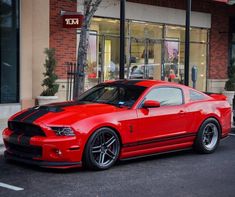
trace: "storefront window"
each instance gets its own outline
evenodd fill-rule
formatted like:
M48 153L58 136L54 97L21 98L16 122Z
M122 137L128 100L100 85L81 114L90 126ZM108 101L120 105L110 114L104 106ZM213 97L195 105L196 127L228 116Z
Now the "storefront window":
M0 3L0 45L1 49L0 56L1 65L0 70L0 103L14 103L19 101L19 81L18 76L19 78L19 4L18 0L1 0Z
M207 35L208 31L206 29L198 28L191 28L190 35L190 41L193 42L199 42L206 43L207 41Z
M206 90L206 77L207 59L207 46L206 44L192 43L191 42L190 49L190 59L189 78L189 85L192 86L192 82L191 75L192 67L195 66L197 70L197 74L196 89L204 91Z
M136 79L152 79L173 81L179 83L184 83L184 69L185 47L185 28L181 26L167 25L131 20L127 20L126 25L126 41L125 74L125 78ZM119 35L120 31L119 20L102 18L94 18L91 25L91 34L97 39L92 38L93 42L90 53L97 57L96 61L88 60L88 66L93 68L87 71L87 88L91 87L100 82L108 80L119 79L119 61L120 53L119 48L120 44ZM198 80L196 86L197 89L202 90L206 90L206 78L207 56L207 38L208 30L206 29L191 27L190 64L190 72L192 67L196 66L198 70ZM190 84L192 86L191 75L189 72Z
M166 28L166 38L164 39L175 39L181 42L184 42L185 40L185 29L184 27L170 26L167 25Z
M130 24L130 35L136 38L145 38L158 39L162 39L162 32L163 26L145 22L133 21L131 21Z

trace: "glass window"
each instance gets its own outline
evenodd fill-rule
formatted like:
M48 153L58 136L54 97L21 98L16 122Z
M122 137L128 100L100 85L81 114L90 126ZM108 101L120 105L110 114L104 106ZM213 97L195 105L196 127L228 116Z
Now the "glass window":
M191 43L190 46L190 59L189 78L189 84L192 88L192 81L191 77L192 67L195 66L196 66L197 70L197 74L196 89L201 91L205 91L206 89L206 81L207 55L207 44L193 43Z
M191 28L190 35L190 41L193 42L202 42L206 43L207 41L207 29L197 28Z
M120 33L120 24L119 20L115 19L111 19L103 18L94 17L92 20L91 26L91 30L96 31L100 34L106 34L119 35Z
M145 22L139 21L131 21L130 26L130 33L132 37L139 38L145 38L158 39L162 39L162 32L163 26L161 25Z
M231 52L231 58L234 62L235 60L235 42L233 45L232 43Z
M152 90L147 95L145 98L145 100L154 100L160 102L161 106L168 105L179 105L183 104L183 94L181 89L177 88L165 87L161 87L163 88L156 88Z
M193 101L201 100L205 99L205 96L202 94L193 90L191 90L189 91L190 95L190 100Z
M175 26L171 26L167 25L166 28L166 39L173 39L177 40L181 42L184 42L185 40L185 28L183 27Z
M19 92L18 94L19 88L18 80L19 72L19 21L18 23L19 15L19 2L16 0L0 0L0 11L1 15L0 22L0 45L1 49L0 56L0 60L1 64L0 69L0 103L14 103L18 102L19 96Z
M156 23L143 21L127 20L126 25L126 42L125 75L126 78L137 79L145 79L166 80L184 84L184 69L185 65L184 61L185 57L185 27L172 25L164 25ZM119 61L120 53L119 49L120 43L119 37L120 31L119 24L119 20L115 19L101 18L96 17L92 19L91 30L96 33L97 38L96 42L97 46L92 48L98 50L96 54L98 60L93 62L92 66L96 68L94 73L86 76L91 76L88 80L89 87L93 87L94 76L96 76L96 82L117 79L119 76ZM191 67L196 66L198 70L198 74L196 86L197 90L206 91L207 52L208 29L198 28L192 27L190 37L190 57L189 80L190 86L192 86L191 75Z
M235 33L232 33L232 42L235 42Z
M77 99L82 102L101 103L109 104L117 106L125 106L132 107L132 106L143 92L146 88L141 86L129 85L119 85L121 84L115 85L110 84L104 85L103 84L94 87L83 94Z

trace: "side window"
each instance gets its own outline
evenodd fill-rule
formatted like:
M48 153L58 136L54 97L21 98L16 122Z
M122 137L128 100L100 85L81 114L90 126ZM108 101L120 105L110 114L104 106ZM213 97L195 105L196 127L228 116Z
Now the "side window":
M149 92L145 98L145 100L152 100L159 101L161 105L162 106L167 105L171 105L171 106L175 105L179 105L183 104L183 93L181 89L177 88L166 87L162 87L160 88L156 88Z
M202 100L206 98L205 97L204 95L193 90L189 90L190 98L191 102L192 101Z

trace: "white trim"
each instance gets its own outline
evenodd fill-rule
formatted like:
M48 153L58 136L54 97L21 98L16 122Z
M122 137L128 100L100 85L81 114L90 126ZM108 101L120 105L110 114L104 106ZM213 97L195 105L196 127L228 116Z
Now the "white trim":
M166 24L180 25L184 26L185 24L186 11L185 10L163 7L155 6L143 4L128 2L126 2L126 19L130 19L144 21L161 23ZM103 0L101 4L95 14L95 16L115 18L120 18L120 5L119 1L115 0ZM207 28L211 28L211 14L209 13L196 12L192 11L191 14L191 26L194 27ZM83 0L78 0L80 6L78 6L77 10L81 12L81 6L82 4L83 3L79 2Z

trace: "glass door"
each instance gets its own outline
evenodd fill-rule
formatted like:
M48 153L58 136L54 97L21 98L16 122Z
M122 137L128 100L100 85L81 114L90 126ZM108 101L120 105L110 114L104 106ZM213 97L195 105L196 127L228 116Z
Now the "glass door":
M87 65L85 69L85 90L86 90L104 81L113 80L115 80L119 78L119 59L120 55L119 46L119 38L118 36L114 36L102 34L103 35L98 35L96 31L91 31L89 37L88 51L87 58Z
M158 40L146 39L131 38L130 47L130 56L129 69L129 74L128 78L133 79L151 79L160 80L161 78L161 47L162 49L161 41Z

